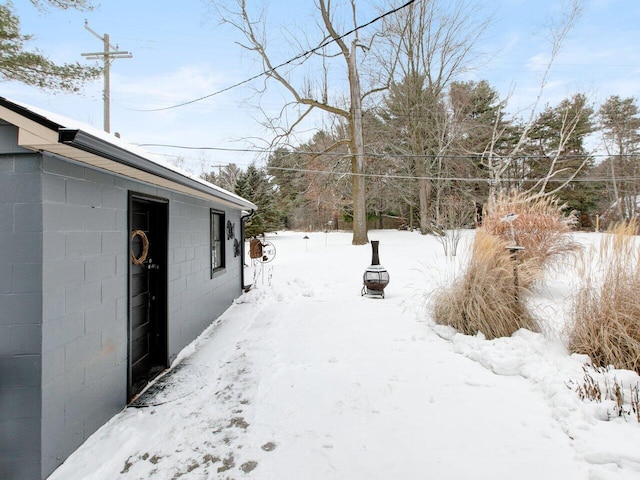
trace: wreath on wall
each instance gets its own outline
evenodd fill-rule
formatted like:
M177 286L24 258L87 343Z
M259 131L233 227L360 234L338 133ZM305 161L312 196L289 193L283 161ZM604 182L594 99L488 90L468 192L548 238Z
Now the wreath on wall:
M142 244L142 251L139 257L136 256L133 250L133 244L131 250L131 260L133 264L138 265L142 265L146 259L148 254L149 246L149 241L147 236L144 231L140 230L134 230L131 234L131 241L133 242L136 237L139 237Z

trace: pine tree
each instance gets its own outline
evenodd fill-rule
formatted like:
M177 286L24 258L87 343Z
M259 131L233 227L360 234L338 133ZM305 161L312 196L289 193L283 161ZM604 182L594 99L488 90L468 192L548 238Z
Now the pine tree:
M451 83L448 99L451 118L450 125L451 151L457 158L449 158L449 162L452 177L473 179L460 186L459 192L451 192L457 196L464 196L480 207L486 200L489 194L489 183L480 179L488 179L489 175L483 161L483 153L492 141L496 143L495 151L505 154L513 145L513 129L504 118L503 106L498 93L485 79L478 82L472 81ZM494 138L496 132L500 132L498 139Z
M282 213L282 221L286 229L292 226L297 226L295 219L297 211L304 208L307 202L305 195L307 187L304 172L300 171L306 167L303 156L296 152L292 152L285 148L278 148L269 157L267 164L267 172L271 176L276 187L276 201L278 210Z
M554 171L558 172L554 181L547 184L545 190L550 191L556 188L559 181L568 177L574 172L580 171L573 181L555 194L569 209L577 211L583 227L590 227L590 217L596 212L598 197L601 193L602 185L581 180L588 176L594 168L594 161L587 151L584 144L586 137L594 131L593 117L594 111L583 94L576 94L562 101L555 107L547 107L537 118L529 133L529 144L526 150L531 156L527 159L524 170L529 178L536 179L548 174L550 162L556 161L557 165Z
M607 99L601 107L599 113L604 143L609 156L607 162L612 182L613 200L616 206L616 212L619 219L630 219L638 213L638 199L640 195L640 182L636 181L637 175L640 165L640 111L634 97L622 99L618 96L612 96Z
M20 23L18 18L15 14L10 3L0 6L0 78L11 81L16 81L39 88L57 91L75 92L79 91L83 83L95 79L101 74L102 70L98 67L81 65L77 62L72 64L57 64L47 58L44 54L37 50L31 51L25 50L25 43L32 39L32 35L25 35L20 32ZM61 8L89 8L85 0L50 0L45 3ZM36 7L43 8L45 2L41 0L31 0Z
M241 173L238 178L235 187L235 193L257 205L258 209L247 223L247 227L245 233L247 237L262 235L266 232L276 230L281 228L280 214L276 206L275 190L265 170L261 168L257 168L254 163L248 166L246 171Z
M431 178L441 175L439 157L446 149L442 141L446 138L447 118L442 93L429 88L426 75L421 73L411 72L400 81L391 85L388 94L385 98L384 107L386 111L386 128L391 129L387 135L389 140L388 151L398 157L397 161L408 174L417 177L411 196L416 198L419 213L420 231L424 234L428 233L434 216L434 190L438 187Z

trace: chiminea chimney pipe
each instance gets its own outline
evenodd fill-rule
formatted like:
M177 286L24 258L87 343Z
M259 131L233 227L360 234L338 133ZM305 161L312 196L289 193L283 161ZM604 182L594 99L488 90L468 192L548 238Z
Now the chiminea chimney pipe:
M379 241L371 241L372 251L372 258L371 265L380 265L378 250Z

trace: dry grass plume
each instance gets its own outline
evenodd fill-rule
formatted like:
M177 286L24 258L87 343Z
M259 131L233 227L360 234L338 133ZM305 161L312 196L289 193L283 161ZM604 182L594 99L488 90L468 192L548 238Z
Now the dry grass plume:
M573 254L579 250L579 244L569 235L572 225L575 221L575 214L564 215L564 206L559 204L557 200L551 197L533 198L527 197L517 192L506 194L499 194L489 205L483 219L483 229L489 233L498 236L510 245L514 240L517 245L525 248L518 254L521 264L520 268L523 285L530 287L534 282L542 278L544 270L569 254ZM512 223L513 232L510 223L502 219L509 214L518 215Z
M527 310L523 298L526 292L522 286L515 287L514 276L514 263L507 248L507 242L503 239L479 229L475 238L469 263L463 275L457 279L449 289L443 289L434 295L432 304L435 322L439 324L451 326L463 334L474 335L480 332L488 339L510 336L521 328L539 332L538 323Z
M436 323L451 326L462 333L474 335L481 331L488 339L513 335L520 328L540 332L539 322L528 311L526 300L529 288L543 277L544 270L567 256L578 251L579 246L569 234L575 215L563 215L564 208L554 199L549 197L535 198L515 192L497 195L490 203L483 217L483 227L477 231L468 267L449 289L440 291L433 296L432 307ZM512 257L509 246L525 247L518 252L517 262ZM509 214L515 214L510 222L505 220Z
M603 236L599 250L586 257L582 274L584 282L573 303L569 335L569 351L588 355L596 366L605 367L612 365L616 368L633 370L640 373L640 250L638 246L638 238L634 235L637 230L637 222L617 224L609 233ZM597 272L590 271L591 264L599 267Z

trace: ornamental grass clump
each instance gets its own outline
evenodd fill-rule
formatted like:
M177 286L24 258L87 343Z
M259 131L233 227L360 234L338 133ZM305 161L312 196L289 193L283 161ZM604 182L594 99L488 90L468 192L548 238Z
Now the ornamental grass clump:
M451 326L462 333L474 335L480 332L490 339L498 337L510 336L521 328L539 332L540 328L537 321L529 311L526 302L530 288L542 278L545 270L567 256L578 252L579 244L569 235L575 214L563 214L564 207L551 197L534 197L514 192L493 196L483 218L483 227L477 231L468 266L461 276L455 280L451 288L436 293L433 298L433 312L436 323Z
M614 366L615 368L633 370L640 374L640 246L637 235L637 222L630 222L617 225L608 233L603 236L598 250L586 255L582 274L583 282L573 302L568 338L570 352L588 355L594 365L601 367Z
M510 244L514 244L524 248L518 254L520 265L520 273L522 284L527 287L542 279L545 270L569 255L575 254L579 249L579 244L574 241L570 233L576 218L575 212L565 215L565 207L552 197L528 197L516 191L508 194L498 194L489 205L483 219L483 229L489 233L497 236ZM515 218L510 222L504 219L511 214L515 214Z
M454 281L450 288L443 289L434 294L432 305L435 323L450 326L463 334L474 335L480 332L488 339L510 336L521 328L539 332L539 327L533 316L529 313L523 300L527 290L515 282L514 273L514 262L508 249L508 243L499 237L488 233L480 229L477 233L473 243L470 261L464 273Z

